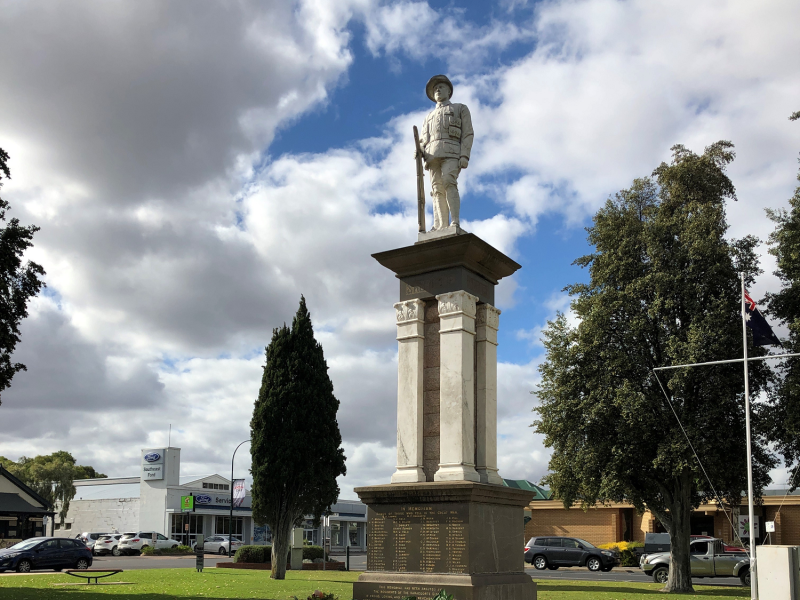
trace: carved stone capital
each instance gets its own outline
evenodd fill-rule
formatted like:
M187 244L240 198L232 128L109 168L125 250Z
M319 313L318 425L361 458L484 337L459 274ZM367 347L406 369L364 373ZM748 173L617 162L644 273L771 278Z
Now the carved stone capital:
M499 316L502 312L500 310L488 304L482 304L477 307L476 322L476 326L480 327L484 326L489 327L495 330L499 330Z
M410 321L424 321L424 302L418 299L413 299L396 303L395 302L394 307L396 311L396 318L398 324Z
M469 317L475 318L476 310L477 297L462 290L439 295L436 296L438 303L439 314L440 318L450 315L463 315Z

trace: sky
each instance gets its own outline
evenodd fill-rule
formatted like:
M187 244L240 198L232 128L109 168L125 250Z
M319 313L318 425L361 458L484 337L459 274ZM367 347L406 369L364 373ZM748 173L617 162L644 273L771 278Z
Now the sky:
M453 101L469 106L476 135L469 167L460 174L462 225L516 260L523 268L498 286L496 303L501 310L498 355L498 458L501 476L538 482L547 471L549 451L530 427L543 348L539 333L559 310L569 310L565 286L588 278L572 261L589 252L585 229L607 198L656 168L679 142L698 153L716 140L732 140L738 156L729 169L739 200L728 205L731 238L751 234L766 240L772 228L764 209L786 207L796 184L800 124L787 121L800 106L800 4L794 1L506 0L445 1L311 0L252 2L85 0L79 3L0 0L0 146L9 153L12 178L1 190L14 218L41 228L27 257L44 265L47 288L32 303L14 359L27 365L0 398L0 454L13 459L61 450L113 477L138 474L141 448L181 447L183 474L229 474L232 449L249 437L249 423L272 330L291 320L304 294L334 382L348 473L340 479L341 498L354 498L353 487L388 482L395 466L397 349L393 304L398 298L398 281L370 255L416 242L416 190L412 129L433 106L423 91L430 76L447 73L455 87ZM752 291L756 297L777 289L774 262L761 244L763 274ZM235 476L248 476L249 452L238 451ZM785 471L775 470L775 485L785 484Z

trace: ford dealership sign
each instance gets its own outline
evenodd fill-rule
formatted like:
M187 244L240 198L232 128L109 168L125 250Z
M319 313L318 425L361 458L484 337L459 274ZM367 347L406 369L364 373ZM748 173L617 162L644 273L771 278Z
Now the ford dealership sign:
M161 455L157 452L152 452L147 454L143 457L145 461L151 463L159 461L161 459Z
M195 504L210 504L212 503L212 499L211 497L207 495L202 494L200 495L196 495L194 496L194 500Z

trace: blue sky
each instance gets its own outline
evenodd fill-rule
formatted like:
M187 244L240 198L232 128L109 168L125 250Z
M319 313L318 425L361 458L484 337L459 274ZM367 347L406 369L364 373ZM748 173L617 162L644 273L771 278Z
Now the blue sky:
M772 227L763 210L785 206L795 184L800 127L787 121L800 96L800 42L795 31L800 5L789 2L564 0L560 1L291 0L240 3L86 2L76 5L5 0L0 10L1 146L10 153L13 178L2 190L20 220L41 226L31 256L46 268L48 290L32 304L17 357L29 367L1 397L0 454L13 458L64 449L112 476L135 474L140 448L164 446L170 423L186 474L225 473L233 447L246 436L271 329L292 318L301 293L307 299L341 405L339 416L348 462L343 498L356 486L387 482L395 463L396 348L394 322L397 281L370 257L371 253L414 243L416 212L411 130L432 106L423 91L429 76L445 72L455 83L454 100L469 105L476 133L472 159L460 179L463 225L518 260L523 270L499 286L497 304L502 310L499 353L499 461L502 475L536 481L547 472L548 451L528 427L542 349L538 337L547 320L569 305L563 287L587 277L571 262L588 251L584 229L605 199L666 160L675 142L697 151L722 138L735 142L738 158L729 170L740 199L729 206L730 235L767 237ZM765 272L753 291L757 297L776 286L771 259L762 245Z

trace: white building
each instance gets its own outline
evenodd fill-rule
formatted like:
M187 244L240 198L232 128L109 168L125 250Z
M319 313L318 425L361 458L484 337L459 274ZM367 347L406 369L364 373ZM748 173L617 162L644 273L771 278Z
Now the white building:
M74 480L76 492L64 524L54 524L53 536L74 537L83 532L157 532L185 543L199 534L207 536L231 533L230 507L231 495L230 480L217 474L182 476L180 472L180 448L142 450L141 475L133 477ZM366 550L366 506L356 500L340 502L331 507L330 525L327 534L331 541L331 550L343 550L348 546L355 550ZM232 534L248 544L271 544L269 528L253 523L251 507L251 497L248 492L241 506L234 508ZM314 528L311 519L306 519L304 538L319 545L323 539L322 526ZM189 513L181 513L181 496L194 496L195 511Z

